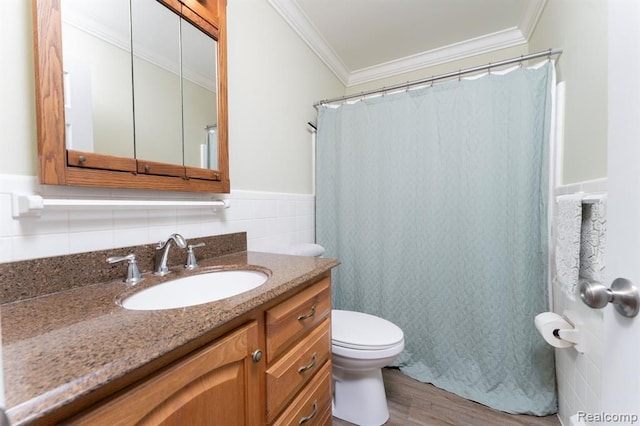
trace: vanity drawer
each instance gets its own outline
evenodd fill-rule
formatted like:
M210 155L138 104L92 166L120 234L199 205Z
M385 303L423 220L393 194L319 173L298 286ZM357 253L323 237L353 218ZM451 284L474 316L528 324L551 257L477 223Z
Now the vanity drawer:
M329 360L314 377L308 385L273 424L286 426L302 424L309 425L331 425L332 418L331 365Z
M279 359L276 363L269 367L266 374L267 390L267 415L269 422L280 411L282 406L290 400L314 375L325 363L331 356L330 320L327 318L306 337L293 348Z
M267 362L271 363L289 347L298 341L307 333L323 320L330 316L331 304L330 277L326 277L317 283L266 312L267 343L266 341Z

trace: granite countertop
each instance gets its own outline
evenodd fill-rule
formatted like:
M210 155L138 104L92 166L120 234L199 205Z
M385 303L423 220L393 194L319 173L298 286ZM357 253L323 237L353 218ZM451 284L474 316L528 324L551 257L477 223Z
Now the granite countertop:
M119 280L113 280L4 304L1 309L3 363L7 412L12 424L26 424L79 398L204 335L338 265L337 259L304 257L245 251L199 261L199 268L191 272L178 267L167 277L157 277L145 273L145 280L132 288ZM137 291L163 281L220 268L247 267L270 271L270 277L262 286L231 298L192 307L157 311L133 311L122 308L116 302L122 295Z

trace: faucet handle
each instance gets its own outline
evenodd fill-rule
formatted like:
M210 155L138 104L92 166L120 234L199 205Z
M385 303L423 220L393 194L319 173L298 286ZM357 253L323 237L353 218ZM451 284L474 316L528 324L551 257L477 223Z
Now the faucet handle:
M112 264L124 261L128 261L127 274L126 279L125 277L124 282L133 285L144 280L142 276L138 267L136 259L135 254L131 253L130 255L119 257L110 257L106 259L108 263Z
M201 243L193 245L188 245L187 248L188 249L187 254L187 260L185 266L184 264L184 268L191 270L196 268L197 266L197 260L195 254L193 250L195 248L204 247L206 243L202 242Z

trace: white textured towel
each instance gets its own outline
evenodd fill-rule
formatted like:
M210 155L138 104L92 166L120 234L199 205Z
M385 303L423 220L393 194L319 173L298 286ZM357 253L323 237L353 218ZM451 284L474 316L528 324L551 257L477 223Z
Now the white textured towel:
M605 268L604 257L606 238L606 195L601 196L598 200L587 203L582 202L584 195L581 193L557 197L555 264L555 272L554 283L572 300L576 300L577 287L579 280L594 281L603 284L605 279L604 272Z
M571 300L575 300L575 295L580 269L580 248L581 232L582 202L583 194L573 194L569 195L558 196L556 200L556 235L555 258L555 274L554 281L560 288Z
M583 205L581 225L580 264L579 279L585 279L603 284L605 281L605 263L604 258L606 243L606 195L604 195L596 201Z

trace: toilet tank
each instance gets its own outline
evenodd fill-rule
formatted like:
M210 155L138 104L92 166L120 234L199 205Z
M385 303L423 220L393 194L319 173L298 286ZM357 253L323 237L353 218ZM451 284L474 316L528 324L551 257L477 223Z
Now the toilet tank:
M310 243L303 243L290 246L280 250L275 251L276 253L302 256L313 257L323 257L325 250L321 245Z

